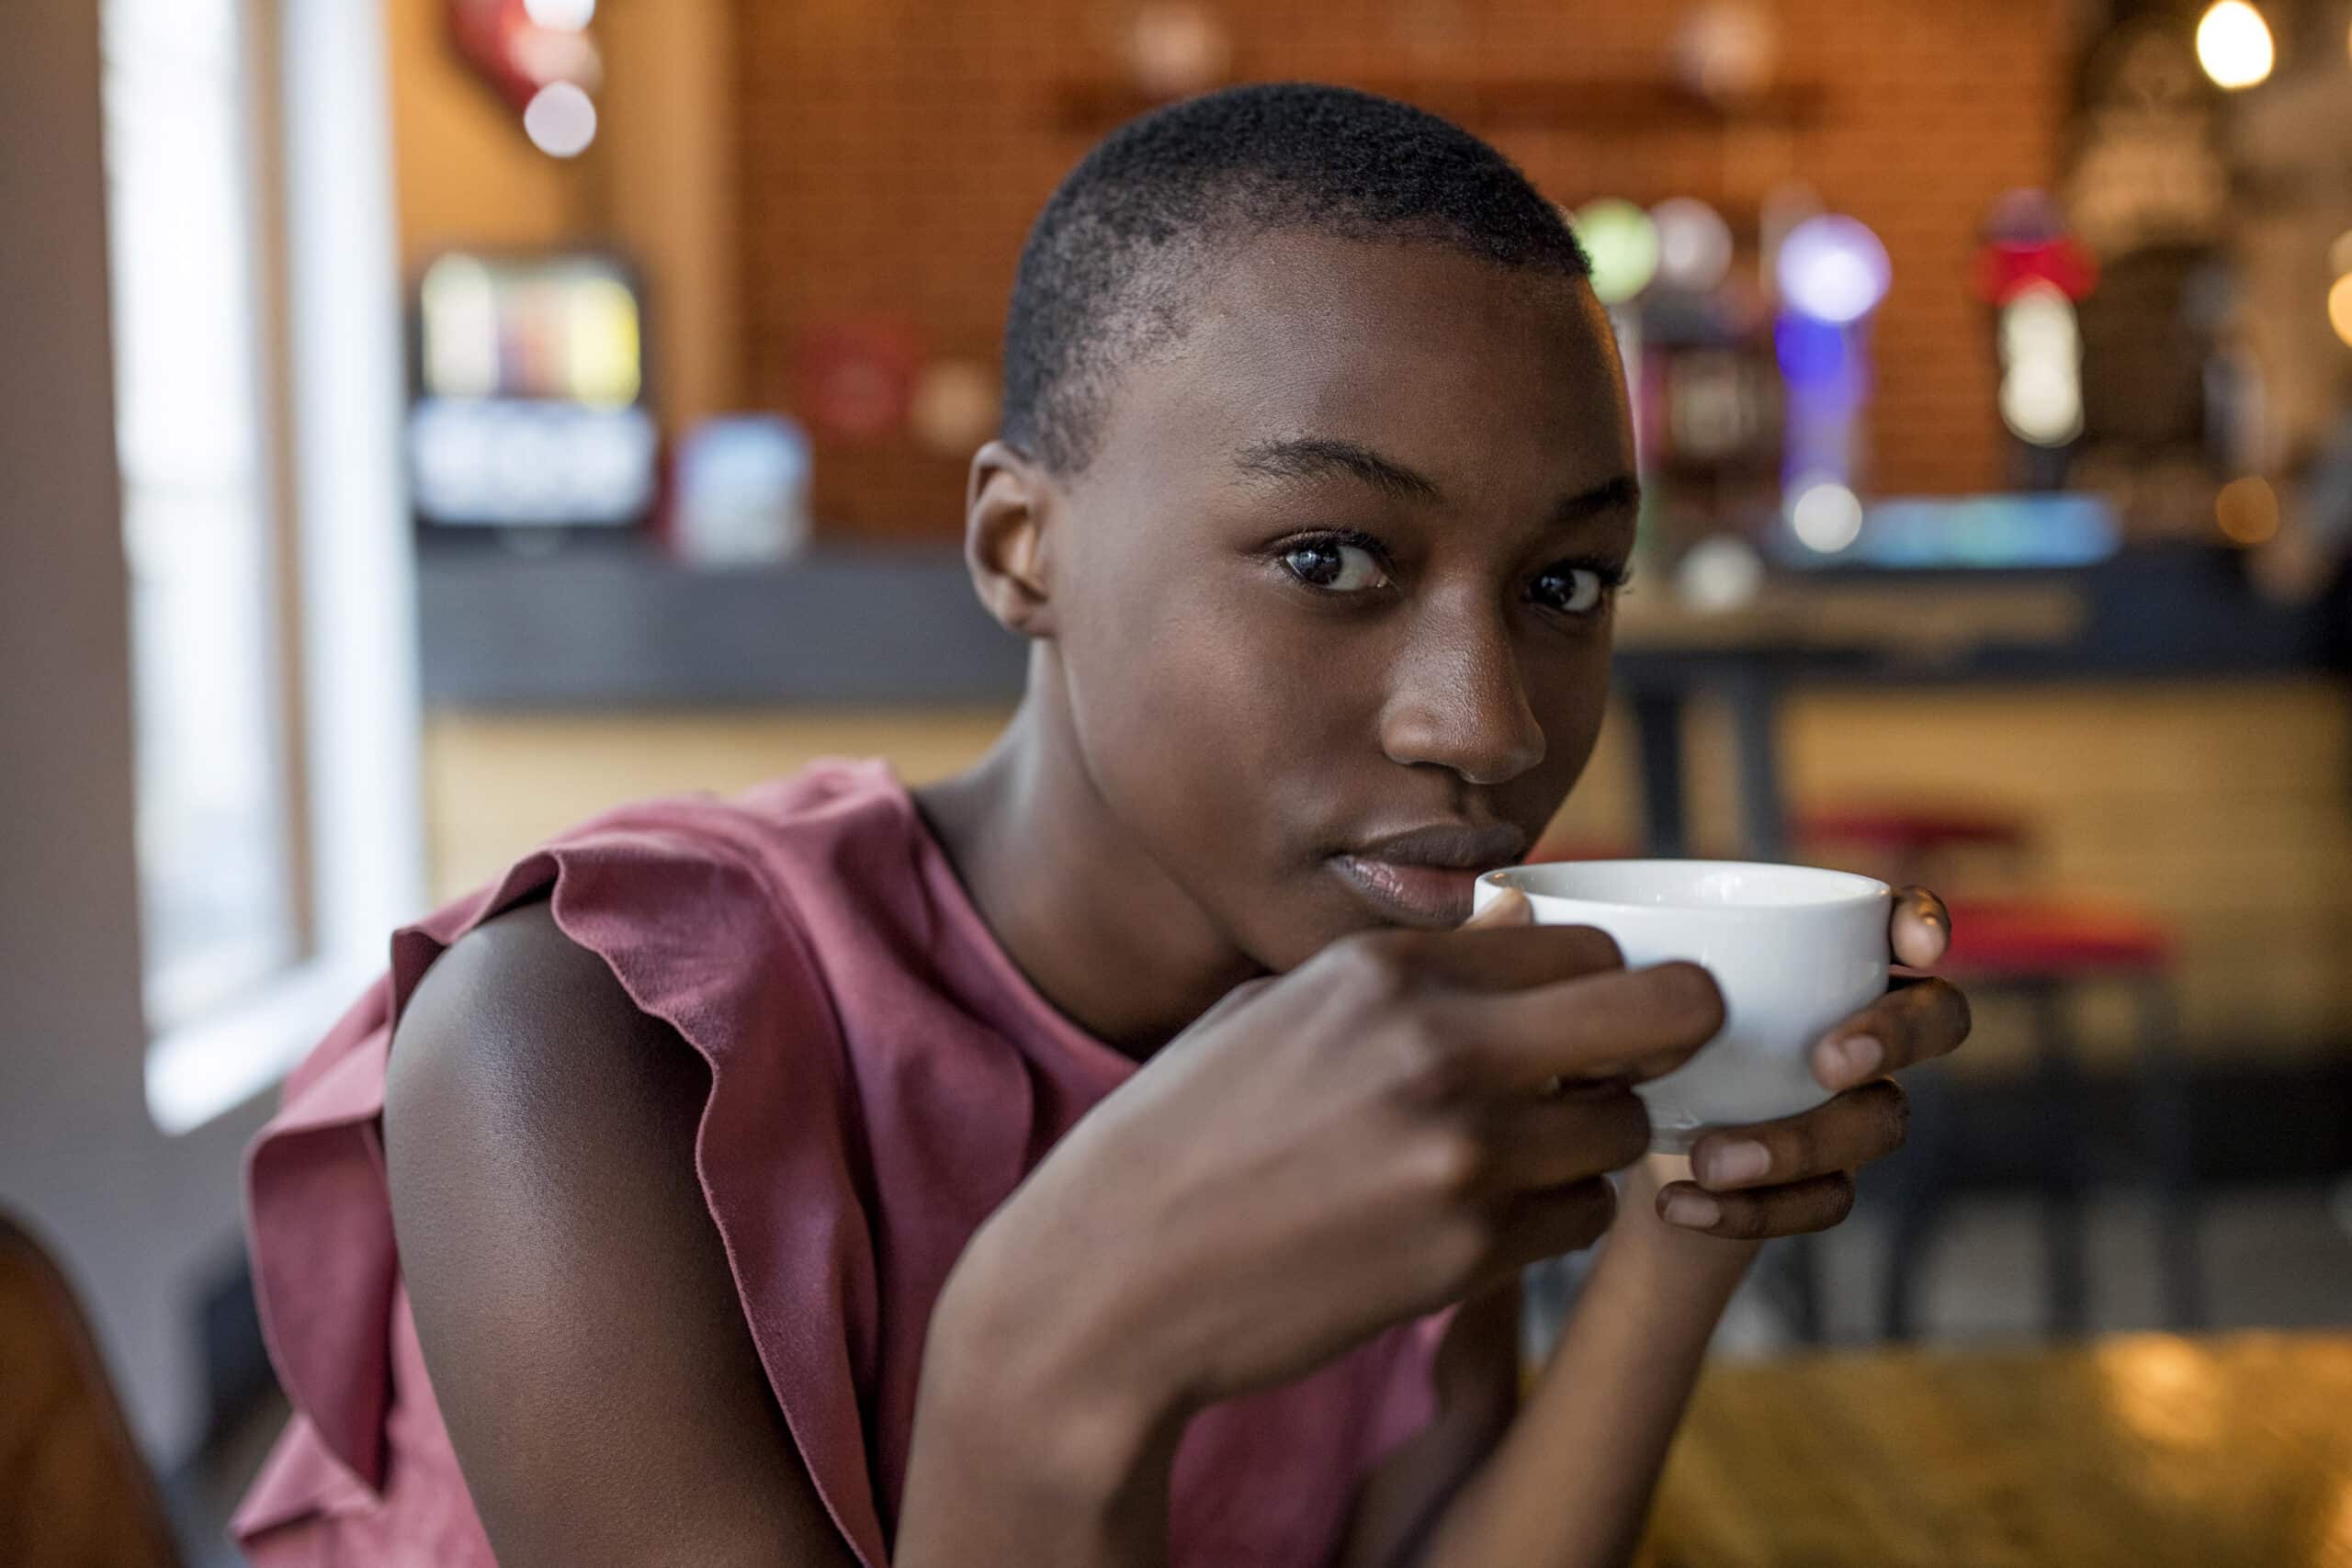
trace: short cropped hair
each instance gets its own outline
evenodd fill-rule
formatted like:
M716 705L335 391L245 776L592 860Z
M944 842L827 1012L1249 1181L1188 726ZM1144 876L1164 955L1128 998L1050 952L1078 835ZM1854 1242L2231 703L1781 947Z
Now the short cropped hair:
M1294 229L1360 239L1435 243L1505 267L1588 277L1590 261L1559 212L1498 150L1447 120L1401 102L1335 86L1295 83L1240 86L1181 102L1133 119L1102 141L1061 182L1036 220L1022 254L1007 320L1003 360L1002 437L1056 473L1077 473L1088 462L1114 381L1136 360L1182 338L1209 265L1223 248L1269 230Z

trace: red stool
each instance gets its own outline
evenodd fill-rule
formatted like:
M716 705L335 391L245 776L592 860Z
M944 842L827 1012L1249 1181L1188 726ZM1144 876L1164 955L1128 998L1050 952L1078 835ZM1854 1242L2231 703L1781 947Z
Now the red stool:
M1952 901L1953 931L1943 969L1991 984L2032 982L2050 977L2078 978L2168 975L2175 958L2172 932L2154 919L2121 904L2035 899Z
M1913 857L1961 846L2022 849L2031 838L2025 822L2012 815L1962 803L1920 808L1866 805L1829 806L1802 812L1792 826L1793 838L1807 844L1848 843Z
M2055 897L1951 902L1952 942L1939 971L1974 994L2005 993L2018 997L2031 1011L2044 1199L2044 1247L2052 1327L2060 1334L2082 1333L2088 1302L2082 1213L2091 1177L2083 1077L2066 1027L2064 1006L2068 990L2086 984L2122 984L2133 988L2140 1018L2135 1068L2136 1109L2157 1215L2160 1269L2166 1313L2175 1329L2199 1327L2204 1321L2201 1281L2196 1259L2193 1158L2173 987L2176 938L2164 921L2126 905ZM1939 1075L1916 1075L1915 1149L1891 1244L1881 1326L1889 1338L1907 1338L1913 1330L1916 1277L1923 1252L1948 1199L1957 1150L1948 1087ZM1932 829L1951 823L1922 822L1903 832L1893 823L1880 841L1902 844L1915 863L1947 846ZM1980 844L2023 842L1995 832L1995 819L1986 818L1964 829L1961 841Z
M1868 803L1818 806L1798 813L1792 824L1791 839L1808 859L1878 875L1894 885L1918 884L1934 886L1964 885L1970 867L1957 863L1960 853L1993 858L2007 876L2024 872L2033 845L2031 830L2023 818L1974 804L1953 802L1918 806Z

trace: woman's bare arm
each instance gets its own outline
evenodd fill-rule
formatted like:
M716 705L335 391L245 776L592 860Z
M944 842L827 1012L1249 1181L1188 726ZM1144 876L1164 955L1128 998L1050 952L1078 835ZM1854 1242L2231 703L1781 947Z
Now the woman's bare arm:
M1718 1318L1753 1256L1755 1246L1677 1231L1653 1217L1656 1178L1639 1172L1629 1180L1625 1212L1608 1238L1536 1388L1500 1447L1457 1499L1420 1562L1436 1568L1531 1564L1601 1568L1628 1562L1640 1540L1654 1487Z
M542 903L498 916L454 943L421 981L396 1032L387 1087L386 1140L396 1236L422 1347L471 1495L502 1564L693 1564L695 1568L849 1568L854 1559L831 1521L771 1393L695 1173L695 1134L709 1080L698 1055L666 1025L638 1011L601 959L565 938ZM1012 1372L1001 1339L966 1334L944 1304L932 1323L894 1563L905 1568L967 1562L983 1538L1003 1544L996 1562L1151 1564L1165 1558L1164 1488L1176 1427L1138 1429L1134 1443L1057 1444L1102 1409L1083 1382L1045 1388Z
M709 1078L703 1062L668 1026L636 1010L601 959L563 937L544 903L502 914L455 943L422 979L397 1029L387 1084L386 1142L397 1241L423 1348L467 1483L502 1564L680 1563L845 1568L854 1561L828 1518L771 1394L695 1175L695 1136Z
M1463 1303L1450 1325L1432 1370L1438 1408L1431 1421L1382 1461L1359 1489L1339 1568L1400 1568L1415 1561L1446 1504L1502 1441L1519 1405L1521 1291L1517 1278Z

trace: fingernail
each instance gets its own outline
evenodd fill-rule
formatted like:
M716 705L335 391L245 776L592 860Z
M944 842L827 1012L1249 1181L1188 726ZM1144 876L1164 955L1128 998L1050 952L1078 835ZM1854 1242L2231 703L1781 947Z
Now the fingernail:
M1752 1180L1764 1175L1770 1166L1770 1152L1759 1141L1742 1139L1713 1145L1706 1151L1704 1177L1709 1185L1727 1185Z
M1885 1058L1883 1045L1873 1037L1863 1035L1826 1042L1821 1049L1826 1070L1824 1076L1838 1086L1849 1086L1860 1082L1876 1072Z
M1514 887L1506 889L1470 919L1467 924L1481 925L1517 923L1522 921L1532 912L1530 901L1522 891Z
M1671 1193L1665 1200L1662 1213L1667 1222L1690 1228L1705 1229L1714 1224L1721 1219L1721 1208L1714 1199L1701 1192L1685 1190Z

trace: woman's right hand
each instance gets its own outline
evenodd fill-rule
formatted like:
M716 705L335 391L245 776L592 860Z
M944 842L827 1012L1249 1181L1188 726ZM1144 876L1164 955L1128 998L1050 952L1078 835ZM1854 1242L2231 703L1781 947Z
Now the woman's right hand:
M1524 898L1512 893L1452 932L1385 930L1342 938L1292 972L1239 987L1080 1121L971 1240L933 1317L933 1353L972 1363L1069 1413L1118 1411L1147 1422L1176 1421L1204 1404L1295 1378L1385 1327L1497 1283L1531 1261L1589 1245L1609 1226L1615 1200L1604 1175L1641 1157L1650 1128L1632 1085L1676 1067L1722 1026L1723 1000L1705 970L1682 963L1628 972L1608 936L1591 929L1528 925Z

